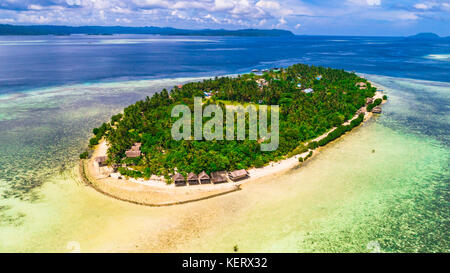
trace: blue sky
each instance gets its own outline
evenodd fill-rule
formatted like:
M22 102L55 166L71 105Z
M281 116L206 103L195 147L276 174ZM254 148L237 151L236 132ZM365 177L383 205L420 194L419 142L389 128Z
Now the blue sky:
M203 28L223 28L230 29L253 28L278 28L290 30L297 34L338 35L377 35L382 36L409 35L421 32L434 32L442 36L450 36L450 0L287 0L131 0L0 0L0 24L47 24L70 25L113 25L136 26L165 26L194 29Z

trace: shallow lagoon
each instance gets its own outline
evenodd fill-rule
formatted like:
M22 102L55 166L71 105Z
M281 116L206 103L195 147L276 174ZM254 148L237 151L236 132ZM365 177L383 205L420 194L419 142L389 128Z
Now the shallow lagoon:
M156 91L191 79L156 80L67 86L42 90L3 99L0 103L1 130L0 173L2 199L0 203L0 251L233 251L234 244L242 251L348 251L353 252L378 250L389 252L449 251L449 198L448 193L449 171L449 83L422 81L367 75L368 78L383 86L390 99L383 109L383 114L321 151L319 155L302 167L279 176L268 177L245 186L244 190L216 198L186 205L161 208L144 207L109 199L77 181L77 156L85 146L91 129L127 105Z
M234 244L242 251L384 251L388 252L423 251L449 251L449 139L450 63L444 59L450 51L449 43L420 42L416 44L394 37L341 37L299 36L274 38L260 37L164 37L140 35L94 36L75 35L66 37L38 36L0 38L0 251L233 251ZM247 72L252 69L291 65L298 62L369 73L367 77L383 87L390 99L383 107L383 114L329 146L304 166L280 176L268 177L246 186L243 191L196 203L164 208L141 207L108 198L77 181L78 154L85 149L91 130L128 105L166 87L207 76Z

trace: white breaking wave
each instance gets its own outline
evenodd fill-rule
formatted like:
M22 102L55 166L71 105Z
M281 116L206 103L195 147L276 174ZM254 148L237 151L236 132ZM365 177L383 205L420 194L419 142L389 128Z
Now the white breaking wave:
M445 61L450 62L450 54L430 54L426 56L425 57L425 58L430 59L442 61Z
M174 38L176 39L168 38L149 38L147 39L113 39L93 40L87 39L82 41L58 40L22 40L4 41L0 41L0 46L16 46L47 45L51 44L58 45L109 45L132 44L138 44L161 43L175 43L196 42L211 43L217 41L206 39L200 39Z

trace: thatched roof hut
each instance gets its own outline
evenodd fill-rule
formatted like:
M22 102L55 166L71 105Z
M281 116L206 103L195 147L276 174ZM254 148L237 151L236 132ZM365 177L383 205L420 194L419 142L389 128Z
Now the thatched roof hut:
M364 113L362 114L366 113L366 108L364 107L360 108L356 113L358 115L362 113Z
M141 143L134 143L132 147L128 150L125 153L127 158L135 158L141 156L141 151L140 149L142 145Z
M355 85L358 86L360 90L361 89L366 89L367 87L366 88L366 83L364 82L360 82Z
M210 184L211 182L209 175L204 171L202 171L198 176L198 180L199 180L201 184Z
M100 167L108 165L106 163L106 162L108 158L106 157L108 156L99 156L94 159L94 160L96 164Z
M195 185L199 184L199 181L197 175L194 173L192 172L188 174L187 179L188 183L191 185Z
M378 107L374 107L372 110L372 114L373 113L379 114L383 112L382 111L381 107L377 106Z
M141 151L137 150L127 150L125 153L127 158L135 158L140 156L141 155Z
M257 79L256 82L258 85L258 86L262 88L263 86L267 86L268 84L268 83L265 79L261 78L262 79Z
M134 144L131 148L131 150L136 151L140 151L140 149L142 145L141 143L134 143Z
M236 182L237 181L248 178L248 172L244 169L240 169L242 170L236 170L229 173L229 176L231 180Z
M175 186L185 186L186 184L185 178L179 173L175 174L172 178L172 179L175 184Z
M227 175L226 171L217 171L219 172L215 172L211 173L211 182L214 183L214 184L227 182Z

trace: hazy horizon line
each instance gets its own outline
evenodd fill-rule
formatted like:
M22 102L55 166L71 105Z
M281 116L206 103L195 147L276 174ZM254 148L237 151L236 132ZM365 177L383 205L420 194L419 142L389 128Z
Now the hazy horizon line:
M357 35L349 34L308 34L294 33L292 30L279 28L238 28L234 29L220 28L180 28L168 26L156 26L152 25L138 26L114 25L81 25L49 24L10 24L0 23L0 26L9 26L32 27L62 27L79 28L88 27L111 28L115 27L120 28L152 28L169 29L191 31L243 31L248 30L271 31L284 31L292 33L295 36L323 36L346 37L407 37L412 36L423 33L429 33L438 35L441 38L449 38L450 36L441 35L434 32L430 31L417 32L412 34L406 35L371 35L355 34ZM132 33L113 33L112 35L126 34L141 35L162 35L160 34ZM67 34L70 35L85 34L83 33L76 33L72 34ZM50 35L55 35L53 34L43 34L35 36ZM16 35L19 36L28 36L26 35Z

